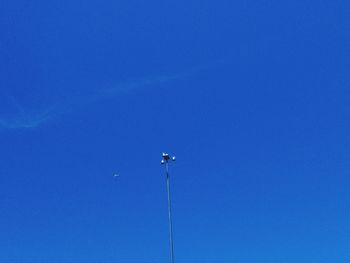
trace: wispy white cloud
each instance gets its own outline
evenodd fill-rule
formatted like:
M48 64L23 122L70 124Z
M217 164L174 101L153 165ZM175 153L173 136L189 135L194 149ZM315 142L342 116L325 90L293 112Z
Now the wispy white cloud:
M120 94L125 92L129 92L133 90L144 88L151 86L158 85L168 82L172 80L178 79L182 77L181 75L167 75L169 76L163 75L165 76L160 76L144 78L139 80L132 80L127 82L121 83L111 88L102 89L96 96L102 98L106 98L113 97Z
M56 114L54 110L51 108L49 108L42 111L32 112L30 112L20 111L15 114L6 117L0 118L0 128L5 129L33 129L39 127L39 126L53 118Z
M179 78L179 75L175 76L159 76L146 78L138 80L133 80L118 84L111 88L101 89L92 93L77 97L70 97L64 101L62 101L54 106L41 110L36 111L28 110L23 107L12 97L8 97L12 106L15 110L16 113L5 116L0 116L0 128L5 129L34 129L39 127L45 123L63 114L66 114L75 109L105 99L112 98L127 92L149 86L161 84L174 79Z
M37 128L61 115L66 114L76 109L104 99L109 99L134 90L162 84L174 80L190 76L200 71L214 66L224 61L216 61L215 63L194 67L188 70L178 74L153 76L137 80L132 80L120 83L110 88L100 89L99 90L89 94L84 94L84 96L69 97L68 99L40 111L31 111L24 108L13 98L10 98L12 106L16 109L16 113L8 116L0 116L0 129L33 129Z

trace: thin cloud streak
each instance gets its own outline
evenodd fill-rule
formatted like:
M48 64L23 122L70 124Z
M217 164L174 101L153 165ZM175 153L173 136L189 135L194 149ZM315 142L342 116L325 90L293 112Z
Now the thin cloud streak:
M56 105L40 111L35 112L26 110L11 96L11 104L16 109L16 113L11 116L0 118L0 129L33 129L37 128L59 116L71 112L76 108L88 105L104 99L110 99L123 93L138 89L143 87L160 84L179 78L181 75L175 76L160 76L142 79L138 81L130 81L123 83L121 83L112 88L100 90L91 94L87 94L82 97L75 97L61 102Z
M19 113L14 116L10 118L5 119L7 118L0 119L0 128L7 129L33 129L38 127L42 124L48 121L54 117L55 113L50 111L49 109L44 110L44 111L31 114L27 114L24 112Z
M101 100L112 98L131 91L151 86L159 85L170 81L187 77L192 75L200 71L217 66L219 64L225 62L225 60L218 60L216 62L195 67L179 74L154 76L138 80L132 80L122 83L120 83L113 87L99 90L90 94L86 94L82 97L73 97L49 107L43 110L34 112L29 110L29 112L25 109L13 98L11 98L11 103L16 109L17 113L11 116L0 118L0 129L33 129L41 127L44 124L60 116L68 113L74 111L74 109L83 107Z

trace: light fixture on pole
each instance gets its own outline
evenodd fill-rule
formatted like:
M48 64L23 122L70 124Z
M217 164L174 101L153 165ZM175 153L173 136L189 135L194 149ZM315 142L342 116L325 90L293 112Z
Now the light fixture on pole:
M170 191L170 187L169 168L169 161L175 161L177 157L173 156L172 157L168 154L163 152L162 157L161 164L165 164L166 174L167 186L168 206L168 210L169 230L169 234L170 254L170 263L174 263L174 251L173 238L172 221L171 204Z

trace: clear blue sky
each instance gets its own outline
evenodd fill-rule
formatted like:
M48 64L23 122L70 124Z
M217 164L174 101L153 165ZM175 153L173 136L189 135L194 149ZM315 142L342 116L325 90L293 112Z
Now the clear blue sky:
M165 177L160 162L162 150L175 154L179 160L171 166L174 222L175 262L266 263L346 263L350 261L350 105L350 1L253 1L249 0L123 1L48 1L1 0L0 6L0 263L57 263L168 262L168 234Z

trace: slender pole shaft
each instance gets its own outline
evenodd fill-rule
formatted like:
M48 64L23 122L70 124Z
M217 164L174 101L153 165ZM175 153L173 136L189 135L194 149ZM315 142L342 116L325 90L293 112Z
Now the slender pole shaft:
M174 251L173 240L172 221L171 205L170 192L170 183L169 172L168 163L166 160L166 171L167 185L168 203L168 207L169 225L169 231L170 249L170 263L174 263Z

